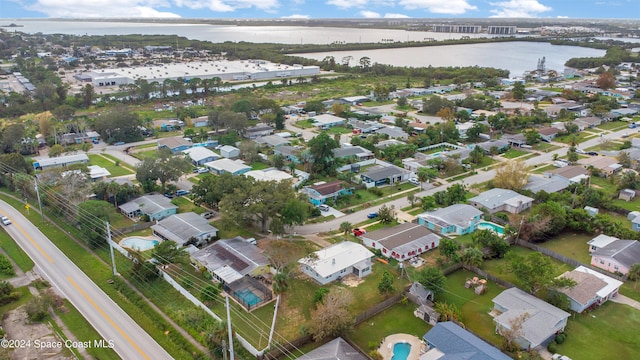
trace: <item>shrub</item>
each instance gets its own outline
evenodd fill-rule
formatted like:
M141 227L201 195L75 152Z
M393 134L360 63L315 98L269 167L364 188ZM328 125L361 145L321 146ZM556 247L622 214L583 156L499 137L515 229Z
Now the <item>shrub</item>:
M5 255L1 254L0 255L0 273L11 276L15 275L15 271L11 262Z
M380 189L376 187L372 187L374 188L369 188L368 191L373 194L379 197L383 196L383 191Z
M48 312L47 310L50 304L44 297L35 297L25 305L25 309L29 320L32 322L43 322L48 316Z
M383 356L379 353L377 349L375 350L371 350L368 354L371 359L376 360L382 360L383 358Z
M562 334L560 334L556 336L554 341L558 344L560 344L564 343L565 339L565 335L561 333Z
M552 353L556 353L557 349L557 345L555 341L553 341L549 343L547 347L548 351Z

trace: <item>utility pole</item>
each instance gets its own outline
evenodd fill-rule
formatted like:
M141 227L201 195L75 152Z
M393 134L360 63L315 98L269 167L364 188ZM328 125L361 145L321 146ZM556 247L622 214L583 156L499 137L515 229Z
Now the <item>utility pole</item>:
M518 244L519 236L523 222L524 222L524 217L522 217L520 221L518 230L517 235L515 241L515 245L517 245Z
M228 328L229 348L230 360L235 360L234 355L233 340L232 329L230 313L229 298L230 294L227 294L226 298L225 296L226 302L226 306L227 318Z
M274 310L274 314L272 322L271 330L270 331L268 343L268 347L271 347L272 340L274 332L276 320L278 309L279 304L280 300L280 294L278 294L276 300L275 308Z
M43 224L45 223L44 216L42 209L41 199L38 186L37 177L38 176L34 177L35 187L35 191L36 191L39 209L41 215L41 219Z
M111 261L112 262L113 276L117 276L117 270L114 256L114 252L112 242L110 227L110 223L107 221L105 221L107 233L107 239L109 244Z

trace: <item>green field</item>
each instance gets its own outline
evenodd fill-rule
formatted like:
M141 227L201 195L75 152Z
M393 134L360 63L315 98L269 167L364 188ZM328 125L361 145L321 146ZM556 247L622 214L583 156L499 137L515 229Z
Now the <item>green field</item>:
M501 155L502 156L508 159L511 159L515 158L528 154L528 152L526 151L514 149L512 149L514 148L510 149Z
M609 121L611 122L606 122L601 124L597 126L597 128L605 130L615 131L624 128L628 127L629 123L622 121Z
M26 272L32 270L34 266L34 264L30 257L27 255L4 230L0 230L0 246L4 251L16 264L23 272Z
M111 177L115 177L133 174L133 172L129 170L122 166L116 166L114 162L106 158L101 155L93 154L89 154L88 156L90 160L90 164L100 166L106 169L111 173Z
M587 242L595 237L596 235L585 234L581 233L564 233L556 236L552 239L538 245L565 256L579 261L586 264L590 264L591 260L591 256L589 254Z

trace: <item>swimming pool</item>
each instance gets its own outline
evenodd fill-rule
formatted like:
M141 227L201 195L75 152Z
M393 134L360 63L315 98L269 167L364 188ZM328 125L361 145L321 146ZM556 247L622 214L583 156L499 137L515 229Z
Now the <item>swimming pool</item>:
M399 342L394 344L393 349L393 353L392 360L406 360L411 350L411 344L404 342Z
M479 221L477 228L481 230L490 230L498 234L503 235L504 233L504 227L501 226L494 223L485 221L481 221L480 223Z
M243 290L235 292L234 295L243 302L243 304L247 305L250 307L252 307L261 302L262 302L262 298L257 295L250 290L248 289L243 289Z
M127 237L120 242L121 246L136 250L143 251L149 250L158 245L160 241L157 239L151 238L131 237Z

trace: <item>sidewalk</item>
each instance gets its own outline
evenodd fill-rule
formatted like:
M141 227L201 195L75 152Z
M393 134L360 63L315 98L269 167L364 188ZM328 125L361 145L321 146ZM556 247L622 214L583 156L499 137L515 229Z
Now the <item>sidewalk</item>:
M617 294L614 298L611 299L612 302L629 305L630 306L636 309L640 310L640 303L637 301L621 294Z

